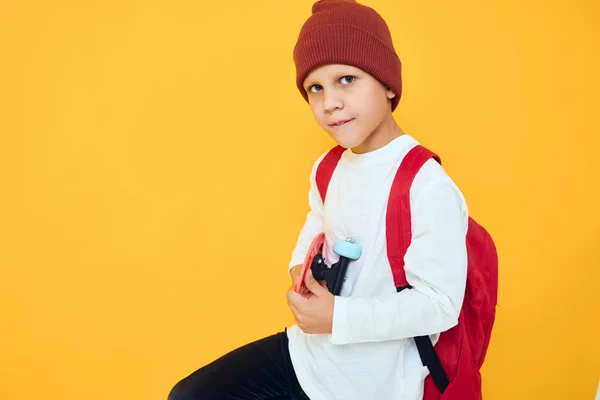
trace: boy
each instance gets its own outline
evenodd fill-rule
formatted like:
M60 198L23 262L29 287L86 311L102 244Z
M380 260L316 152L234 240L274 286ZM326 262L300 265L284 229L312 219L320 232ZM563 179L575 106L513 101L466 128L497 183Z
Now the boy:
M386 24L377 12L352 0L321 0L313 4L312 15L302 27L294 52L298 89L309 104L319 125L345 149L328 187L327 201L323 204L316 185L316 170L325 153L316 160L310 176L309 213L292 254L289 270L294 285L299 278L300 268L313 237L325 231L328 264L336 263L338 256L331 250L336 239L351 238L362 247L362 257L350 263L340 296L334 296L308 272L305 282L309 293L300 295L290 288L286 298L297 323L283 332L244 346L224 356L184 379L171 392L169 400L200 399L237 399L386 400L390 399L415 400L423 397L423 384L429 370L422 365L413 337L428 334L435 345L439 333L456 325L465 292L467 269L466 235L468 223L468 212L463 195L439 164L431 159L422 167L411 186L412 241L404 259L407 279L413 289L396 292L386 252L386 205L393 179L403 157L418 142L399 128L392 115L401 97L401 65Z

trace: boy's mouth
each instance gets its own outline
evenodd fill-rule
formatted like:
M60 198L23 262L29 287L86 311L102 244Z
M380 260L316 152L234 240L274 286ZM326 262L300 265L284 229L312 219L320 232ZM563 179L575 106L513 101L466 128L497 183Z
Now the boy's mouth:
M354 120L354 118L346 120L339 120L334 122L328 125L331 127L334 127L341 126L345 124Z

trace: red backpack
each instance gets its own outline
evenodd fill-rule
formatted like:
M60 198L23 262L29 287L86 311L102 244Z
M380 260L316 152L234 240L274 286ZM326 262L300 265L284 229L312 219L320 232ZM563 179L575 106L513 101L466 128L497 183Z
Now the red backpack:
M498 260L495 245L489 233L475 221L469 217L466 241L468 257L468 270L465 296L457 325L441 334L434 348L429 336L414 337L423 365L431 371L425 381L424 400L480 400L482 396L481 376L480 372L489 344L496 311L498 279ZM392 184L386 214L387 251L397 291L411 288L406 279L404 268L404 256L412 239L409 192L414 178L425 162L432 158L441 164L440 157L418 144L403 159ZM316 181L323 203L329 182L345 148L337 146L327 153L317 168Z

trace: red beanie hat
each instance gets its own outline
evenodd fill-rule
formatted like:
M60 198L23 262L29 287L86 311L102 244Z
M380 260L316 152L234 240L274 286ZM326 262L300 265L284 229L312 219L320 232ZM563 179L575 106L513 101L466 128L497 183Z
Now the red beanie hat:
M306 21L301 30L294 51L294 61L296 65L296 85L307 102L308 96L303 86L303 82L308 74L315 68L327 64L342 64L351 65L368 73L394 92L396 96L392 100L392 112L397 106L402 93L401 62L395 51L387 24L384 20L376 11L353 0L320 0L313 4L311 17Z

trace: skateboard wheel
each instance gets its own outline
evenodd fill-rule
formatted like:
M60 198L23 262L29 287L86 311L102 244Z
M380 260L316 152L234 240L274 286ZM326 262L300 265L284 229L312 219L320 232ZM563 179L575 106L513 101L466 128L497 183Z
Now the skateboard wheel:
M334 242L333 251L340 256L355 260L359 258L362 252L361 247L357 244L351 241L338 239Z

